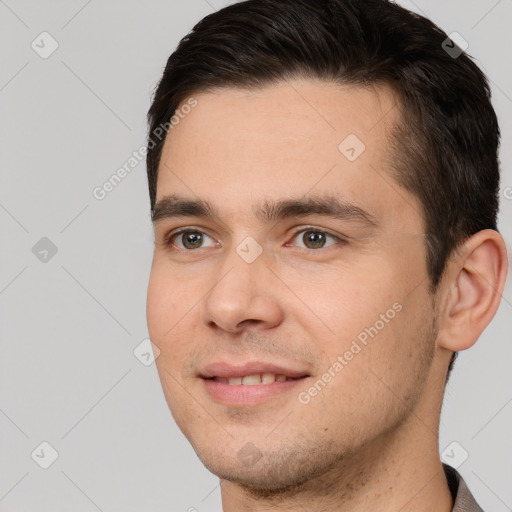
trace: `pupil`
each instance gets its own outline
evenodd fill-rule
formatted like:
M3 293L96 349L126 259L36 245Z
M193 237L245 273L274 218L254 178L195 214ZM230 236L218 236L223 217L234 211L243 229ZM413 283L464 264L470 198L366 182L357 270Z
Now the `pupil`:
M201 245L202 240L202 236L201 234L197 232L192 232L194 233L187 233L184 238L184 246L188 248L196 248Z
M312 231L309 231L305 232L303 237L306 247L310 243L312 243L313 247L313 248L322 247L324 244L325 240L325 236L323 233Z

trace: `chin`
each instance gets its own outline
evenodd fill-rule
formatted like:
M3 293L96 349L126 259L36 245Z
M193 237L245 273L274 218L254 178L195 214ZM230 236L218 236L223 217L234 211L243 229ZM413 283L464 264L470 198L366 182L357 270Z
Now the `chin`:
M227 455L225 451L199 450L194 447L197 455L206 468L222 480L226 480L245 488L261 497L295 492L302 488L304 484L327 472L339 464L342 457L335 455L332 450L328 457L326 451L322 450L317 457L312 457L313 452L296 447L283 447L278 451L262 453L261 458L251 465L245 463L236 455Z
M236 469L227 466L223 464L209 463L202 461L206 468L222 480L226 480L245 488L253 491L257 491L262 494L273 494L284 493L296 488L310 479L305 475L301 476L291 474L289 468L278 475L279 468L273 468L272 475L269 474L268 468L249 468L239 467Z

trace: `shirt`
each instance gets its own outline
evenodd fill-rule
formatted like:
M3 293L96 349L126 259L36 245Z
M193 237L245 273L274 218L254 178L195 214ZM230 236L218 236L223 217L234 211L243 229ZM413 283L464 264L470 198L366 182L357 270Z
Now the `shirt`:
M474 498L460 474L452 467L443 463L443 468L445 472L451 494L454 502L454 506L451 512L483 512L483 509L478 504Z

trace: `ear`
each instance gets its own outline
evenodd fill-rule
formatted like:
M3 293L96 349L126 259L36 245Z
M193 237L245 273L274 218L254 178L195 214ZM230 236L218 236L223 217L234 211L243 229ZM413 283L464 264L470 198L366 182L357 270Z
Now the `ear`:
M508 270L508 263L506 247L503 238L497 231L488 229L477 232L472 236L459 248L448 262L445 277L443 281L443 292L444 300L439 303L443 305L439 313L439 331L437 340L438 346L451 351L458 351L467 349L474 345L485 328L495 315L501 300Z

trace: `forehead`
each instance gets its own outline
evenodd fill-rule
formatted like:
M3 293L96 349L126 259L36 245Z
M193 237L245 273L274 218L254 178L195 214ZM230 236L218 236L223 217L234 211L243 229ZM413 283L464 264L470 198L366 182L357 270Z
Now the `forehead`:
M302 197L311 194L335 194L347 201L362 205L375 216L387 214L392 222L399 221L407 208L412 209L410 213L419 215L420 207L417 200L391 180L390 168L392 158L388 140L400 116L396 96L390 88L385 86L366 88L305 80L295 80L255 90L227 88L191 95L198 103L168 132L162 153L157 180L157 199L173 193L205 199L228 214L243 215L251 211L251 203L260 198ZM416 219L415 232L422 219Z
M195 149L210 149L211 143L225 150L229 147L240 150L224 156L234 156L238 159L244 155L260 160L265 157L257 143L265 143L267 153L274 157L276 150L283 151L288 158L295 152L299 158L307 154L312 158L318 158L320 149L338 150L339 138L352 133L358 135L371 152L385 148L378 146L391 131L399 118L397 97L390 87L385 85L364 87L336 84L328 82L297 79L256 89L224 88L209 92L200 92L193 95L198 105L185 115L181 114L178 125L172 126L165 144L170 150L174 146L189 142L202 144ZM249 143L240 148L235 147L237 142ZM314 145L318 151L310 151ZM309 142L308 146L304 147L304 142Z

